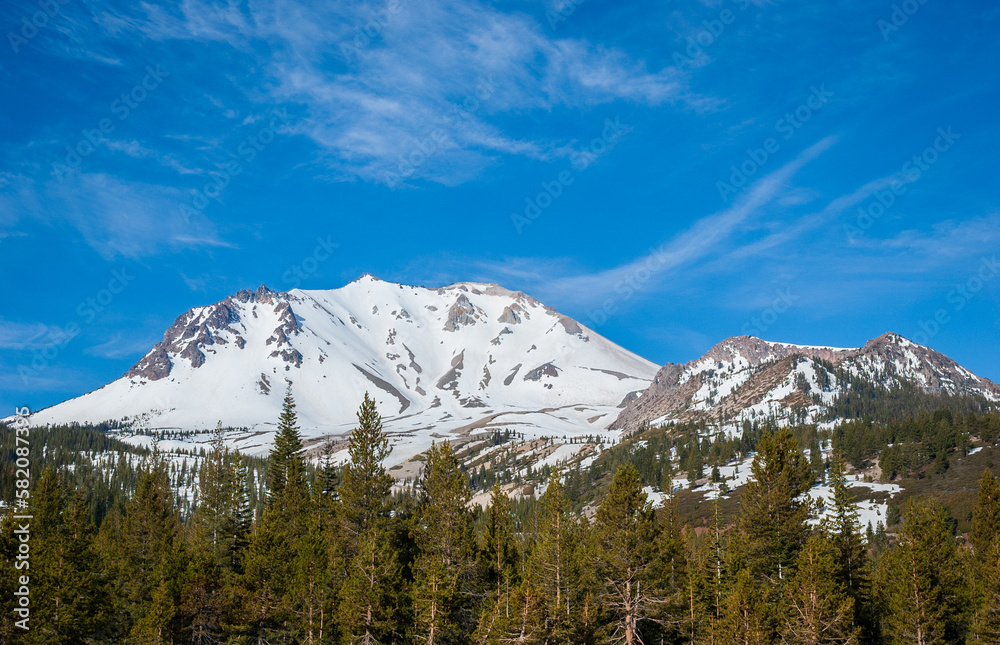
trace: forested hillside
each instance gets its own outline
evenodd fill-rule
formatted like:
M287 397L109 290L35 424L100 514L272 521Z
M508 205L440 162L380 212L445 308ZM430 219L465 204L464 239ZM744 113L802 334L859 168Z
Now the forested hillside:
M372 399L364 397L343 467L335 464L329 447L317 464L304 458L292 394L287 395L270 459L254 461L227 449L220 426L211 450L169 455L123 443L101 427L35 429L30 460L39 471L23 513L32 514L30 571L18 570L18 525L9 510L0 530L1 643L253 643L713 643L1000 643L1000 487L993 473L994 445L1000 437L1000 416L987 412L944 409L820 426L782 428L746 423L741 437L714 436L704 423L652 428L601 452L587 467L520 469L511 433L496 433L492 465L506 464L502 472L483 468L479 453L440 442L425 453L421 477L411 485L394 482L382 464L392 448ZM859 521L847 472L863 470L903 484L905 494L893 499L886 522L870 529ZM30 575L31 630L14 627L19 575ZM747 458L750 477L730 492L718 469ZM823 521L805 493L822 481L834 491ZM674 485L675 478L709 482L717 494L711 501ZM13 451L7 451L0 486L0 497L14 500ZM469 504L489 488L487 504ZM534 487L536 498L511 483ZM648 490L656 490L658 508L651 505Z

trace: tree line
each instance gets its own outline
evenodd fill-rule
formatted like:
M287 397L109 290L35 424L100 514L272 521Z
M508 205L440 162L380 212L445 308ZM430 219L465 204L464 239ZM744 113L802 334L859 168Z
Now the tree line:
M983 472L969 536L954 535L948 512L927 500L907 506L898 534L878 540L864 537L846 480L844 459L835 457L827 474L835 495L827 519L818 522L806 492L815 480L814 468L791 430L774 428L754 436L753 478L744 486L736 519L697 527L681 522L671 493L656 510L645 496L640 470L627 461L617 464L604 498L575 512L560 473L552 472L536 505L516 514L507 493L496 483L484 508L472 505L470 481L449 441L429 448L415 487L398 489L383 465L392 450L373 401L366 395L348 443L346 464L336 465L329 451L313 477L304 458L291 392L287 393L266 472L266 496L257 513L246 461L227 448L220 428L200 468L192 513L183 516L162 455L148 453L132 496L95 523L83 492L68 484L70 473L47 468L32 489L31 631L13 627L17 540L9 515L0 527L0 643L264 644L381 643L472 644L528 643L855 644L1000 643L1000 485L990 471ZM672 492L667 469L663 490Z

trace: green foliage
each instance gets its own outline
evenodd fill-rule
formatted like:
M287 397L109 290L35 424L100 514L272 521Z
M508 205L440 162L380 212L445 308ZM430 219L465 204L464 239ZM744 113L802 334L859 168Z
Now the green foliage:
M753 477L746 486L741 499L741 509L736 548L740 564L748 569L755 580L766 581L773 586L778 585L792 573L798 553L808 536L806 522L811 512L809 504L801 497L811 486L813 478L809 463L797 447L791 432L785 428L761 437L752 466Z
M36 628L25 636L25 643L64 643L68 645L81 643L104 628L107 618L102 602L106 593L94 544L95 531L79 495L68 493L52 469L46 469L39 479L32 497L32 541L36 548L31 563L31 590L34 604L32 610L32 624Z
M979 489L977 501L973 510L970 539L972 545L978 554L986 554L992 545L1000 536L1000 485L991 470L984 470L979 483Z
M977 498L971 486L983 467L992 468L990 448L963 458L970 444L1000 439L997 415L976 409L945 409L896 418L848 422L831 431L810 424L784 429L747 422L738 438L719 435L717 426L699 422L644 429L640 436L602 449L591 466L528 470L523 448L546 448L547 439L525 440L513 431L491 431L458 448L445 441L425 453L419 481L394 483L383 464L392 449L371 396L362 401L344 465L334 464L331 442L317 466L305 460L290 391L285 398L275 449L267 462L227 450L221 426L212 437L210 449L171 457L119 442L103 428L36 429L32 458L52 465L31 488L33 629L24 634L13 626L19 540L9 511L0 521L0 643L201 643L251 644L410 643L450 644L705 643L865 643L997 643L1000 639L1000 489L992 472L981 474ZM892 504L891 526L875 523L863 537L845 471L876 459L891 467L894 453L915 459L895 472L942 483L962 472L967 502ZM674 472L711 473L753 454L752 481L725 498L706 503L697 492L674 489ZM834 490L828 519L813 526L803 492L821 478ZM643 490L663 491L661 508L653 511ZM830 441L839 453L828 465L818 457ZM196 490L193 502L176 495L178 490ZM531 498L531 487L545 484L539 500ZM960 533L970 526L968 546Z
M973 437L990 439L994 428L1000 429L1000 415L994 412L981 413L977 411L954 413L948 408L939 408L932 411L914 415L910 413L882 421L875 421L869 418L838 424L833 433L833 447L857 468L865 467L877 457L884 481L888 481L900 476L941 474L947 470L954 455L966 453Z
M286 392L272 449L270 455L267 484L268 488L268 502L273 505L282 495L286 486L300 487L304 485L305 467L300 454L302 446L290 383Z
M890 643L897 645L910 644L927 645L955 642L961 636L962 628L963 591L961 570L955 541L951 535L945 515L931 504L925 502L911 505L907 510L897 547L886 552L879 565L879 592L883 610L884 622L883 629Z
M836 561L839 568L837 572L837 580L844 588L853 601L852 624L860 626L869 632L874 629L871 601L871 592L868 556L866 546L862 537L858 511L854 504L854 497L847 485L844 460L838 453L830 464L829 479L833 492L833 502L832 517L825 527L837 552Z
M979 570L980 596L975 606L975 611L968 639L968 643L994 645L1000 642L1000 540L994 540L986 550L980 552L980 557L976 560Z
M598 509L594 528L598 546L597 571L602 587L598 598L607 609L613 620L607 631L612 640L633 643L643 640L640 634L651 616L654 606L661 601L660 590L654 575L657 556L657 530L654 514L643 492L638 472L634 467L625 465L616 472L608 494Z
M834 541L821 532L809 538L798 556L794 573L788 583L787 597L788 609L782 630L782 643L812 645L823 643L857 645L860 629L856 627L854 601L842 578L843 565L839 560L840 550Z
M446 441L431 447L427 454L424 474L420 483L420 500L412 536L419 552L412 566L414 578L412 594L416 637L429 645L461 642L463 633L473 624L468 592L473 570L471 517L466 508L471 496L467 477L462 473L450 443Z
M382 463L392 452L373 399L366 393L358 414L358 424L350 436L348 449L350 461L344 468L338 490L340 502L338 512L342 520L344 557L347 563L347 576L340 593L339 613L345 642L375 643L391 637L393 609L398 600L396 583L400 573L398 557L390 531L389 500L392 482Z

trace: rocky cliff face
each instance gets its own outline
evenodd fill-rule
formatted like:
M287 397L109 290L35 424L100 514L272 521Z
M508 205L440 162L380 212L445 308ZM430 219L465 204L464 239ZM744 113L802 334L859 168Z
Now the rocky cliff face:
M261 285L256 291L242 290L220 302L209 306L192 309L178 317L164 334L163 340L126 373L127 377L152 381L163 379L171 374L175 360L184 359L195 369L205 364L206 352L213 352L212 346L233 343L238 349L245 349L246 341L238 328L248 309L238 305L250 305L249 314L256 318L258 306L267 307L278 316L279 323L267 341L268 345L275 344L271 356L279 357L291 364L301 364L301 354L290 348L289 336L299 333L300 329L288 302L281 299L278 294Z

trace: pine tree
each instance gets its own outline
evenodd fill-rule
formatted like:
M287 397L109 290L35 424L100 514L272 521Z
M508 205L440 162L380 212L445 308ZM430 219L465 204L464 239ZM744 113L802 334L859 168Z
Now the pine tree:
M414 584L412 593L418 639L428 645L442 645L458 641L463 627L468 625L468 608L466 604L466 594L471 568L471 535L470 516L466 507L471 495L467 479L461 468L448 441L432 446L427 453L424 473L420 483L420 504L413 537L419 552L413 564Z
M658 538L655 544L654 583L656 587L655 592L659 600L652 613L663 638L669 638L672 642L681 639L691 631L685 626L688 621L689 599L686 593L687 571L688 565L682 534L677 501L672 489L673 485L669 475L663 489L666 495L663 506L658 515Z
M640 475L633 465L620 466L614 476L609 492L597 511L595 530L599 545L599 555L596 565L604 585L602 601L615 618L610 640L630 645L642 642L640 633L643 622L649 618L653 605L659 601L652 575L652 566L654 562L656 534L655 517L642 490Z
M839 577L854 601L854 623L870 628L873 622L870 599L870 584L866 548L861 536L861 529L858 510L853 503L854 497L847 485L844 457L837 453L830 466L829 475L833 493L833 513L832 520L826 523L837 548L840 567Z
M308 645L326 642L331 631L332 618L336 610L337 579L341 574L338 558L332 556L329 535L336 533L332 518L323 511L323 495L317 492L312 499L302 505L304 516L301 520L302 530L290 536L288 541L292 551L292 576L287 593L286 600L292 614L292 635L298 642Z
M569 621L567 639L568 643L601 643L605 642L599 634L608 621L608 611L603 603L603 598L606 592L605 579L596 563L600 561L602 554L602 547L593 524L589 523L585 515L569 526L568 544L572 545L568 575L569 582Z
M539 618L553 642L562 642L568 629L571 607L569 588L571 584L570 574L572 555L572 547L570 543L570 528L569 503L565 496L559 473L554 470L551 474L545 491L540 500L535 520L535 541L527 563L527 584L536 589L541 599L543 613Z
M960 606L960 570L956 546L941 512L924 502L910 504L905 517L897 546L884 554L880 563L880 593L885 609L885 631L894 645L935 645L956 640L959 631L957 622Z
M979 493L973 512L970 540L977 553L984 554L988 552L991 545L1000 535L1000 484L988 468L983 473L979 481Z
M510 592L510 613L496 615L497 621L493 629L486 631L481 630L474 638L475 642L490 643L540 643L553 644L565 642L560 635L547 626L544 619L546 612L545 601L540 594L538 587L523 580Z
M322 493L327 500L339 500L340 473L334 458L335 452L335 444L332 439L328 438L323 447L320 464L322 481Z
M234 499L233 514L233 535L232 539L233 551L232 570L238 573L242 570L241 558L246 547L253 524L254 518L253 502L251 496L251 484L250 469L238 450L233 453L233 460L235 467Z
M357 414L358 424L350 435L348 449L350 460L344 467L339 492L348 533L355 539L374 521L385 517L392 481L383 464L392 451L388 437L383 430L381 418L372 399L365 393L364 400Z
M345 642L367 645L392 642L396 625L394 610L400 594L400 566L391 535L386 522L377 522L363 530L354 546L355 553L348 563L347 576L340 590L338 610Z
M300 455L302 444L295 409L295 404L289 383L284 399L274 443L270 455L270 464L268 472L268 504L273 505L282 494L289 482L296 486L304 486L303 478L305 469Z
M782 428L771 434L764 434L758 442L757 453L751 466L753 477L745 486L740 505L738 550L740 559L756 580L768 580L772 585L777 585L788 576L809 533L806 522L811 512L809 501L801 498L809 489L813 480L809 464L798 448L790 429Z
M977 645L1000 645L1000 540L994 540L986 553L978 552L986 557L977 558L977 563L980 568L980 576L982 593L972 621L968 642Z
M32 555L31 559L32 629L25 637L25 643L40 643L81 644L100 631L104 619L103 602L104 591L94 544L95 531L82 500L79 496L66 493L53 469L45 468L32 494Z
M491 492L490 503L485 512L485 526L484 543L481 555L485 565L487 583L495 590L494 600L499 603L516 583L515 579L518 560L517 548L514 542L514 518L510 500L499 484L494 484Z
M721 617L718 624L712 631L712 642L722 645L769 645L774 642L773 612L768 609L764 594L760 593L759 582L754 581L748 569L740 569L736 574L731 587L723 601Z
M116 589L113 594L126 616L119 626L128 629L151 610L154 593L164 587L164 581L176 579L179 575L178 548L179 520L166 462L155 449L139 478L134 496L127 504L117 532L106 544L103 558L112 575ZM177 601L174 588L169 586L170 598L159 599L176 607Z
M683 598L683 620L679 626L680 636L676 641L694 645L699 642L714 645L717 641L726 589L723 586L724 562L716 560L717 554L714 543L715 531L710 526L708 535L711 539L698 539L693 531L687 533L685 542L686 562L684 577L681 581Z
M197 505L193 515L193 520L201 548L207 549L217 567L232 568L237 536L236 509L238 498L238 472L231 454L224 440L224 431L220 422L213 433L210 452L199 468Z
M834 644L857 645L860 629L854 626L854 601L840 577L843 563L838 563L839 547L823 534L816 534L809 538L798 557L794 573L788 582L788 603L791 609L784 625L782 642L791 645L809 645Z
M176 613L176 608L168 580L163 577L154 589L150 600L136 621L131 631L131 641L139 645L171 645L174 641L171 636L170 625Z
M485 524L482 547L478 552L481 578L486 587L487 599L483 604L477 641L493 642L507 633L511 619L511 594L517 584L518 553L514 541L514 519L509 498L503 491L499 483L495 483L491 491L490 502L484 513ZM522 596L524 604L532 604L539 598L529 588ZM527 628L526 622L519 627ZM515 623L520 623L515 615Z
M348 449L350 460L344 467L339 491L340 511L343 521L348 574L341 592L339 609L346 642L370 644L384 641L389 637L393 627L391 618L400 566L390 533L389 520L389 498L392 482L382 463L392 452L373 399L367 393L357 414L358 424L350 436Z
M287 601L288 590L293 574L289 555L293 551L284 526L284 517L274 508L265 511L250 538L243 559L243 571L236 582L234 592L237 604L234 617L234 624L229 629L242 635L243 642L255 645L264 645L289 636L287 624L289 613Z
M189 635L189 642L193 645L207 645L218 642L223 636L223 618L230 611L229 600L225 584L228 577L209 552L202 550L193 553L183 580L180 604L176 610L175 616L184 626L184 633Z

